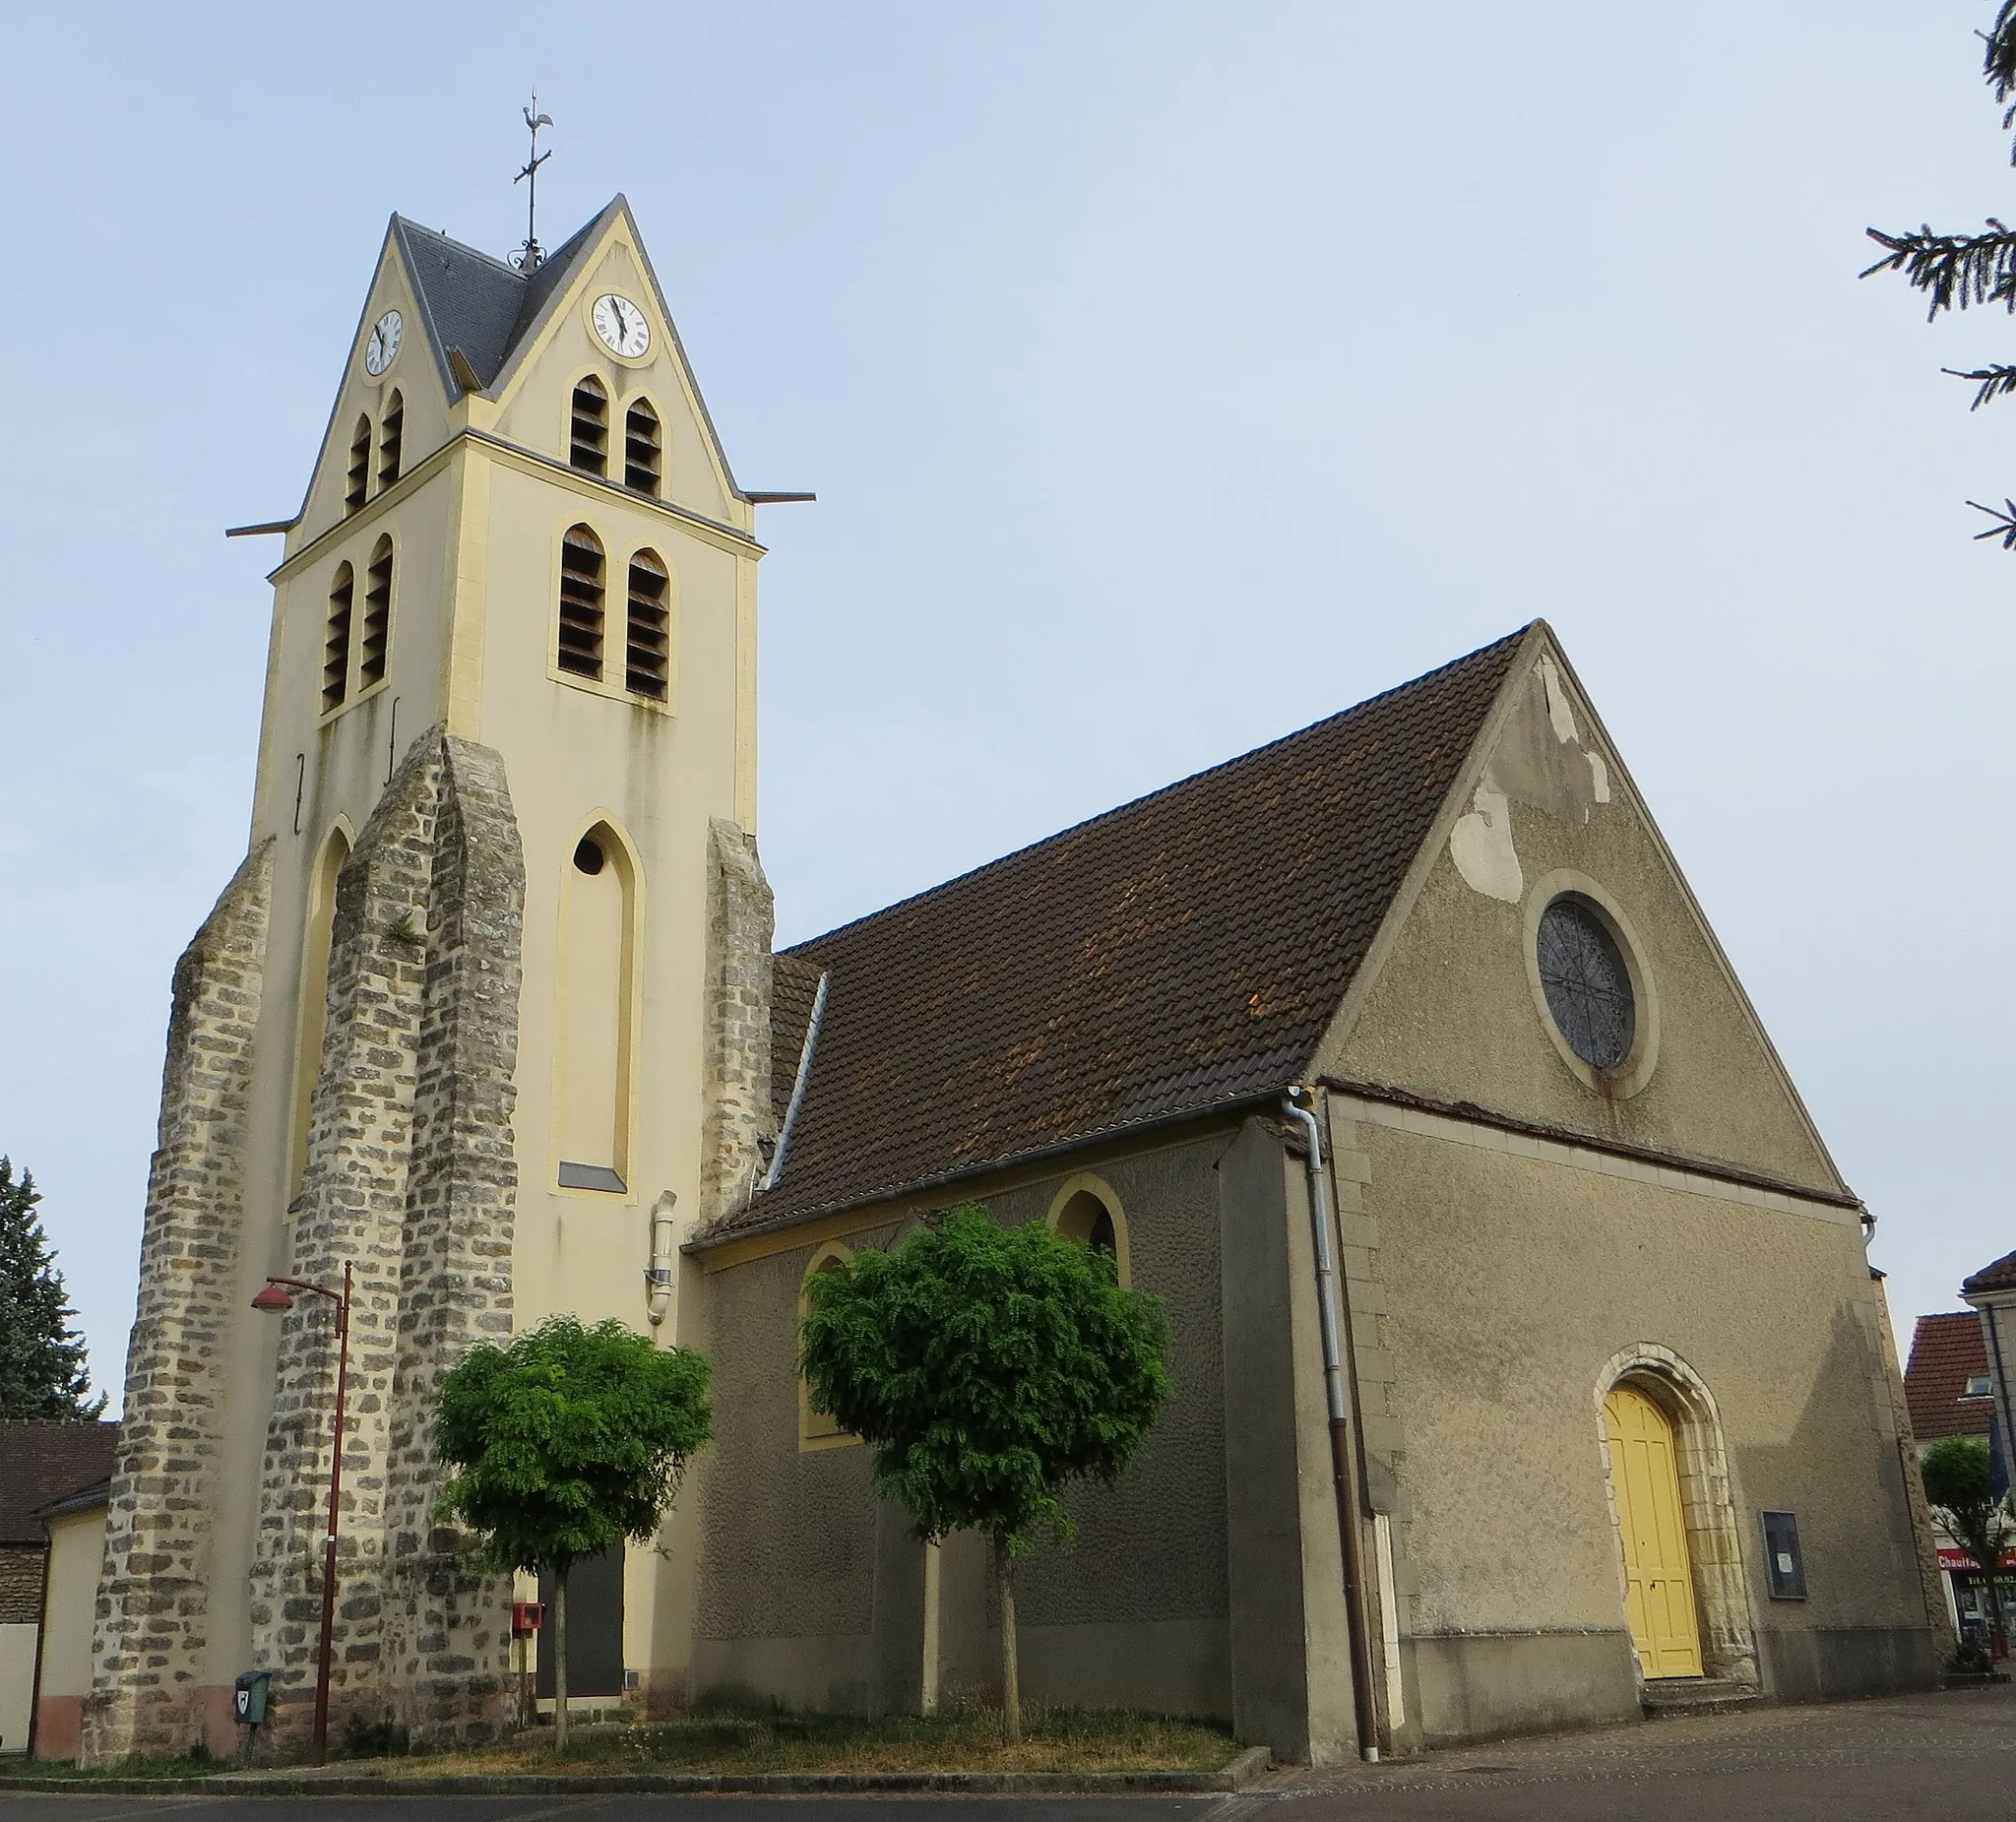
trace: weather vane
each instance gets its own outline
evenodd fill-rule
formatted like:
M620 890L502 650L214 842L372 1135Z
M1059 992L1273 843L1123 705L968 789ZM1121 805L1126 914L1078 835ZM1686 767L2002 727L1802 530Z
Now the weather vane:
M528 162L513 181L528 181L528 235L526 241L513 260L518 269L529 274L540 264L545 255L536 236L536 175L539 166L551 157L550 151L542 154L538 151L537 136L539 128L553 124L550 116L538 110L536 91L533 90L530 105L522 109L531 137L531 151Z

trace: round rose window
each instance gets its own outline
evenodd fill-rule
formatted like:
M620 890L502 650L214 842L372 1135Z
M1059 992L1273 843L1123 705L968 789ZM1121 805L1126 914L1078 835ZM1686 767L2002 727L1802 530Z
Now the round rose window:
M1636 1025L1634 996L1624 956L1606 924L1587 902L1571 895L1555 899L1542 915L1537 936L1539 972L1548 1010L1572 1051L1594 1070L1606 1072L1618 1068L1632 1051Z

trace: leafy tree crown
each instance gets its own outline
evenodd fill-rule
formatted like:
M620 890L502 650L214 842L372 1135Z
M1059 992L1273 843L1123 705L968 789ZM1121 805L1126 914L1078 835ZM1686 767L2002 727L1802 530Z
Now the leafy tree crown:
M624 1539L646 1542L657 1534L690 1458L712 1435L708 1361L692 1349L660 1349L613 1318L588 1328L572 1315L557 1315L504 1348L480 1344L445 1375L437 1394L434 1433L435 1454L456 1471L441 1499L440 1512L481 1536L480 1558L491 1570L564 1571L577 1561L600 1554Z
M893 1252L867 1251L810 1281L799 1363L816 1405L874 1448L873 1475L879 1491L906 1506L919 1535L931 1539L957 1529L980 1529L1019 1553L1042 1531L1067 1537L1072 1529L1058 1494L1074 1477L1113 1478L1135 1457L1166 1403L1168 1323L1161 1299L1117 1286L1110 1256L1061 1237L1042 1222L1004 1229L977 1204L948 1213L940 1226L915 1228Z
M1990 1453L1987 1442L1973 1436L1949 1436L1928 1446L1921 1460L1921 1472L1928 1503L1954 1514L1995 1504L1992 1490Z
M11 1160L0 1156L0 1417L63 1421L95 1421L105 1409L105 1396L91 1399L85 1340L70 1324L75 1315L35 1209L41 1198L29 1171L16 1179Z

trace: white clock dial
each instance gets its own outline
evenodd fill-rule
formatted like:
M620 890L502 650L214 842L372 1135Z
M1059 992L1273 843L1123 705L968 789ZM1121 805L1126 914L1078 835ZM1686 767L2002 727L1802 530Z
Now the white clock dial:
M650 346L651 334L647 318L639 306L618 294L610 293L598 297L593 305L592 320L598 338L614 353L632 359L643 357Z
M372 326L367 343L365 362L368 373L374 376L383 374L398 354L403 335L403 323L400 311L390 309Z

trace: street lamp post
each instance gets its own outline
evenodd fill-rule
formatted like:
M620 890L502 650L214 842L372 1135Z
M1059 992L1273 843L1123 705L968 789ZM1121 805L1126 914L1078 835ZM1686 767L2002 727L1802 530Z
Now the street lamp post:
M284 1312L293 1307L293 1291L307 1292L329 1299L336 1305L336 1335L339 1356L335 1398L334 1442L326 1527L320 1637L313 1737L314 1765L321 1766L327 1763L329 1702L333 1650L340 1501L342 1480L347 1366L347 1341L351 1300L352 1265L346 1261L342 1290L291 1278L269 1277L265 1288L252 1300L252 1308L268 1312Z

